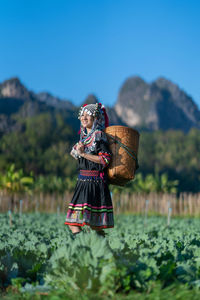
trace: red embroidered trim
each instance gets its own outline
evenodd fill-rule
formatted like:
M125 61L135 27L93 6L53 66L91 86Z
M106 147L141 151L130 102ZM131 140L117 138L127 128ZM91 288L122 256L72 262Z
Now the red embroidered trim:
M111 157L111 155L107 153L105 153L99 152L98 155L100 158L101 164L104 164L102 165L107 166L109 164Z
M99 176L100 172L97 170L80 170L80 175L85 176Z
M98 155L102 155L111 157L111 155L107 153L99 152Z
M74 223L66 222L63 224L68 225L72 225L81 226L81 227L85 225L91 226L92 228L113 228L114 226L115 225L111 226L106 225L98 226L92 226L88 223L86 222L81 223L83 224L78 223Z

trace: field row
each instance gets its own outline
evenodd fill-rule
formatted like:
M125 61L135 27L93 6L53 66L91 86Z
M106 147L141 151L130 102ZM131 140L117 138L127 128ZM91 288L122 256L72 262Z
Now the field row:
M47 292L55 289L60 289L89 291L100 294L113 295L117 293L129 293L133 291L143 292L152 290L156 282L160 281L161 287L166 287L176 283L187 284L191 287L199 287L200 283L200 219L172 219L170 226L166 226L166 218L158 217L151 217L144 222L144 218L136 216L115 216L115 229L108 229L106 238L100 237L94 232L86 229L74 238L69 231L68 227L64 225L64 215L48 214L33 214L13 215L12 226L10 226L8 214L0 214L0 221L0 284L3 289L11 284L16 285L21 292L32 289Z

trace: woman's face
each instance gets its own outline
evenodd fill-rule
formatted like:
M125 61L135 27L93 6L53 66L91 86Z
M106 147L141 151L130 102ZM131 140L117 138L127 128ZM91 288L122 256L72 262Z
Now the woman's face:
M91 129L94 121L94 117L88 114L86 113L88 112L84 112L80 119L81 123L84 128Z

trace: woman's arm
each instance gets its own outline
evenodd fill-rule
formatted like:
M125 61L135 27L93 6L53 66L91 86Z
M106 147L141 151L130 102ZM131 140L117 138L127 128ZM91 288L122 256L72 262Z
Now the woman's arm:
M101 164L101 160L100 156L87 153L84 152L84 146L83 144L79 142L79 144L77 146L77 151L80 156L85 158L93 162Z
M93 162L101 164L101 160L100 156L87 153L83 153L79 155L87 159L88 160L92 161Z

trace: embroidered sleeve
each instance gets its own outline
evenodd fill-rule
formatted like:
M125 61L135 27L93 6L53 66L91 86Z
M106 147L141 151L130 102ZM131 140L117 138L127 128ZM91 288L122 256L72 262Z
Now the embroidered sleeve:
M105 133L101 131L98 131L96 135L96 137L97 153L100 157L100 159L102 166L103 164L103 168L107 167L109 165L112 155L111 150L110 152L108 141Z
M105 167L109 164L111 159L111 155L109 153L103 152L99 152L98 155L100 156L100 160L103 166Z

